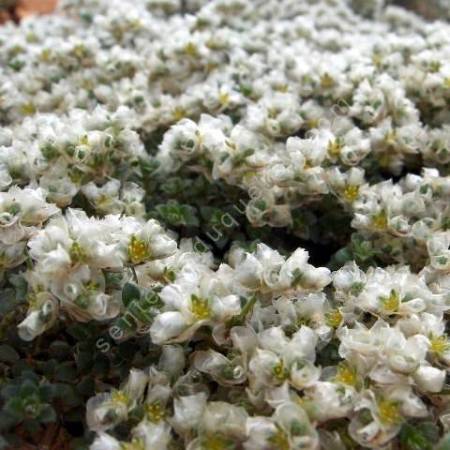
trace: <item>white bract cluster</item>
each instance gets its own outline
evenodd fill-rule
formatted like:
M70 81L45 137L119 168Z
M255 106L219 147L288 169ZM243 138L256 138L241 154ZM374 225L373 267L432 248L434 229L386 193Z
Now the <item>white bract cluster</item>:
M133 369L124 385L88 400L86 423L96 434L91 450L239 450L402 448L395 442L405 425L431 421L443 432L450 431L450 403L446 381L450 363L450 342L446 333L450 286L450 24L444 21L428 22L400 8L384 6L383 1L317 0L186 0L64 0L54 16L26 19L18 26L6 23L0 29L0 287L19 274L26 282L27 311L17 328L21 338L29 342L55 325L73 321L111 323L119 318L129 325L121 340L139 330L159 352L156 363L145 369ZM193 237L182 239L148 214L153 186L169 177L200 178L240 192L246 207L242 219L250 227L272 227L272 234L287 230L295 237L307 238L331 205L346 217L350 233L375 254L379 267L363 267L352 259L335 270L310 264L308 251L299 247L288 253L265 244L234 242L217 258ZM329 236L338 233L331 222L324 226ZM117 427L131 426L126 439ZM126 292L133 292L131 307Z

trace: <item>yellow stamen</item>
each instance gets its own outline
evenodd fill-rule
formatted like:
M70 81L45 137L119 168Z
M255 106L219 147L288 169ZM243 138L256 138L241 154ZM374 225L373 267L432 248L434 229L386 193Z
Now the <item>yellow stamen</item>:
M400 299L399 295L395 290L391 290L390 296L386 297L380 297L380 300L382 304L384 310L388 311L389 312L393 312L397 311L400 305Z
M336 158L339 157L340 154L343 147L343 145L342 141L338 137L337 139L329 141L327 150L328 150L329 155Z
M186 117L186 113L187 114L185 109L179 106L177 106L173 111L173 118L177 121L178 121Z
M287 434L280 428L278 426L278 430L269 438L269 442L274 446L270 448L280 450L290 450L291 448Z
M337 309L333 309L326 313L325 317L327 325L333 328L337 328L342 323L343 317L342 313Z
M77 44L72 50L73 55L78 59L81 60L88 56L88 51L86 47L82 44Z
M36 112L37 111L35 105L31 102L27 102L29 103L25 103L20 106L20 111L22 115L28 116L30 115L34 115Z
M46 48L47 49L43 49L39 57L42 62L49 62L51 58L52 54L52 52L50 49Z
M384 140L387 146L395 146L397 143L397 135L396 130L391 130L385 135Z
M288 376L289 374L287 369L284 365L284 363L280 358L280 360L272 369L272 373L276 379L280 381L284 381Z
M193 57L198 57L198 51L197 47L194 43L190 42L184 47L184 51L188 56Z
M352 386L355 386L357 383L357 375L356 370L355 370L346 364L344 363L343 363L339 365L337 369L337 373L335 378L336 382Z
M150 404L147 404L145 408L148 420L149 420L154 423L157 423L165 419L166 415L166 411L165 410L158 401L157 401Z
M284 93L288 91L288 85L286 84L281 84L276 86L275 85L274 89L279 92L283 92Z
M437 61L432 61L429 66L429 69L431 73L435 73L439 72L442 66L441 62Z
M443 355L450 348L450 344L447 338L447 336L443 335L439 336L432 336L430 340L430 351L435 354L439 356Z
M208 302L208 300L200 298L195 295L192 295L191 300L191 311L194 316L197 320L203 320L207 319L211 317L211 311Z
M133 264L139 264L150 258L150 252L147 243L143 240L135 236L132 236L128 249L129 258Z
M355 201L359 194L359 186L355 185L348 185L344 190L343 194L345 199L350 202L354 202Z
M321 76L320 83L321 87L327 89L332 88L335 84L335 80L327 73L325 73L325 74Z
M115 403L119 404L128 405L128 404L130 400L127 394L122 391L118 390L112 392L111 397L112 402Z
M381 399L378 403L378 414L380 419L383 424L390 425L394 425L400 423L403 419L401 414L400 409L398 402L386 399Z
M223 107L227 106L229 104L230 98L229 94L226 92L222 92L220 93L219 94L219 98L218 98L220 103Z
M89 142L88 137L87 135L83 135L79 140L80 145L88 145Z
M215 434L216 435L209 435L202 438L201 443L201 450L226 450L230 449L232 445L231 441L219 435Z
M85 261L87 257L87 255L83 248L77 242L73 242L70 248L69 253L72 263L75 264L80 263Z
M372 222L373 226L377 229L382 230L386 228L388 223L387 216L385 212L386 211L382 211L372 217Z
M143 440L139 438L133 438L131 442L127 443L121 443L120 445L120 449L123 450L144 450L146 449L145 444Z
M381 54L379 53L374 53L372 57L372 62L378 69L381 66L383 59Z

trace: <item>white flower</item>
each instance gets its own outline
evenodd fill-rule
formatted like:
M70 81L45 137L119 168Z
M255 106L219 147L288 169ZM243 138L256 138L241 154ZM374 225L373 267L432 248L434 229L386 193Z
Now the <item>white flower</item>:
M319 290L330 283L331 279L329 270L325 268L317 268L307 263L309 256L307 252L303 249L299 248L286 260L276 251L263 244L258 244L255 253L240 254L240 261L235 263L235 268L237 281L250 290L260 290L263 292L272 292L292 290L294 291L301 290L312 291ZM233 259L236 258L233 254Z
M174 398L174 414L170 421L173 426L182 433L186 433L191 429L197 426L203 414L204 409L206 406L207 395L203 392L201 392L196 394Z
M307 398L311 403L313 417L320 422L324 422L331 419L335 419L341 417L346 417L353 409L356 393L351 387L330 382L316 381L313 385L307 388L305 392Z
M118 390L111 393L105 393L99 394L89 400L86 406L86 420L90 429L96 431L104 431L113 427L119 423L127 417L129 411L134 408L141 399L147 384L148 376L142 371L136 370L132 370L127 381L121 390Z
M121 450L121 444L118 440L111 436L106 433L99 433L98 435L90 447L90 450Z
M50 294L43 292L35 294L26 317L18 326L18 333L21 338L26 341L30 341L52 326L56 319L58 312L58 306L55 298Z
M286 402L277 407L272 417L250 417L247 421L247 432L248 440L244 443L244 448L250 450L255 450L269 447L273 444L279 448L282 446L289 446L286 448L302 448L312 450L319 448L318 437L317 433L311 425L309 421L308 417L301 407L292 402Z
M51 216L56 214L59 210L56 206L46 202L45 197L45 192L41 189L11 187L7 193L0 193L0 242L10 245L14 244L21 240L28 238L35 228L43 225Z
M437 393L441 391L443 387L445 380L446 375L444 370L439 369L431 366L423 365L417 369L413 376L415 382L420 389L428 392Z

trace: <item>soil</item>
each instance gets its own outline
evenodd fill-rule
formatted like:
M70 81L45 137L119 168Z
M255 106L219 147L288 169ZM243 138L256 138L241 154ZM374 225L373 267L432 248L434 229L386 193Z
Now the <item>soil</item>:
M6 10L0 10L0 23L10 20L17 22L26 17L30 15L37 14L47 14L52 12L56 7L58 0L19 0L16 2L10 2L16 4Z

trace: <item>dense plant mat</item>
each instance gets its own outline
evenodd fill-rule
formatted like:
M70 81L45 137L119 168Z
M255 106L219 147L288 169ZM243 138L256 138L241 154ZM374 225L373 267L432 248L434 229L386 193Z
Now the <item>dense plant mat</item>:
M63 0L52 14L14 14L0 29L0 449L173 450L397 449L406 450L448 449L450 425L448 312L450 304L450 25L445 19L445 1L430 3L424 18L402 7L378 1L334 0L216 0Z

